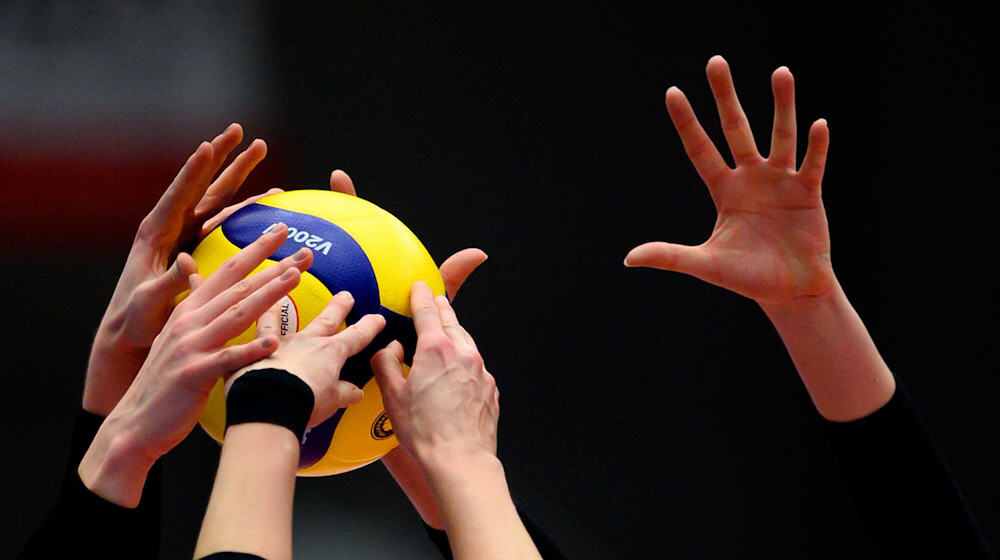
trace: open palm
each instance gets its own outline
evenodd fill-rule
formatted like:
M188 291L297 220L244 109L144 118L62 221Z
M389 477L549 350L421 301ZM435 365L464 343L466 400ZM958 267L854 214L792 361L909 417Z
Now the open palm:
M713 232L706 242L694 247L662 242L647 243L634 248L625 259L628 266L646 266L685 273L753 299L763 305L785 303L801 297L823 295L835 282L830 259L830 244L826 217L821 198L821 185L830 133L823 119L816 121L810 129L807 153L800 168L796 170L796 131L793 77L785 66L773 72L772 83L775 99L775 114L770 153L766 159L758 152L749 124L737 98L728 64L721 56L709 60L707 72L726 138L736 165L735 169L729 167L698 121L689 102L679 89L672 87L666 93L667 109L693 164L708 188L718 214Z

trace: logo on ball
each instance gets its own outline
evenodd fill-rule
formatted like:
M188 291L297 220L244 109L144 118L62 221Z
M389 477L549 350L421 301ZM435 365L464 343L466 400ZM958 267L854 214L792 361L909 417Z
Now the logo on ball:
M393 435L393 429L388 425L389 420L384 410L374 421L371 428L371 435L374 439L379 440L386 439Z

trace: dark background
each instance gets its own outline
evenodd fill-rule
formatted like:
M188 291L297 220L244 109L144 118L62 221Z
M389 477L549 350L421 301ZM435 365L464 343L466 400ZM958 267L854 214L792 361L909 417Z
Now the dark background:
M767 149L772 111L769 76L781 64L796 75L801 156L809 122L827 117L833 135L824 189L837 274L890 366L916 399L990 541L1000 543L1000 488L995 450L996 238L989 196L995 191L995 92L985 85L994 71L995 21L955 9L814 7L812 13L706 1L649 8L514 7L496 10L466 8L334 7L319 12L249 3L223 8L105 6L99 9L46 1L0 9L4 108L0 130L0 259L8 301L3 348L9 367L2 399L3 505L1 557L16 551L54 497L93 334L116 281L135 228L190 151L234 120L270 142L269 158L248 182L247 193L273 186L322 187L333 167L348 170L362 195L394 213L420 237L438 262L465 246L482 247L491 257L463 288L456 306L502 389L500 451L515 498L575 558L872 558L876 555L846 490L820 422L771 324L751 301L676 273L625 269L620 263L630 247L652 239L698 244L710 233L715 212L670 123L661 99L670 84L683 88L713 139L722 140L703 68L711 55L725 55L762 151ZM343 475L298 482L294 542L299 558L434 558L417 517L381 465ZM165 459L164 557L189 558L211 484L218 446L198 430Z

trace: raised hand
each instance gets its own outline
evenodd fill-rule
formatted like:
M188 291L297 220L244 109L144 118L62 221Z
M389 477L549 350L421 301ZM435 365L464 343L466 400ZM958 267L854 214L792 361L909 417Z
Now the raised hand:
M402 372L403 348L397 341L373 356L372 367L383 395L383 401L400 443L422 463L440 448L459 453L496 455L496 434L499 411L499 396L494 379L487 371L473 339L460 324L447 299L440 296L435 298L426 284L417 281L411 291L411 305L418 337L416 350L408 378Z
M241 332L298 284L300 273L312 264L312 253L305 248L250 277L244 278L283 244L288 233L283 223L229 259L209 278L199 282L197 274L190 277L197 288L172 311L130 387L106 418L79 467L80 479L95 493L117 504L133 507L138 503L146 473L153 463L182 440L194 427L212 388L218 379L271 354L278 346L277 336L272 335L241 345L225 348L225 343Z
M123 271L97 332L89 362L83 400L84 409L106 416L129 387L171 312L174 297L188 288L188 276L196 271L196 264L189 255L179 252L179 248L196 236L205 221L227 204L248 175L266 154L266 146L262 140L255 140L213 181L229 154L243 139L242 127L234 123L211 142L203 142L191 156L151 212L141 222Z
M802 164L796 171L796 124L793 77L787 67L778 68L772 75L775 111L770 153L765 159L758 151L746 117L737 97L728 65L721 56L715 56L707 64L707 73L726 139L736 165L735 169L729 167L698 121L685 95L675 86L666 91L666 106L690 159L709 191L718 213L714 229L708 241L694 247L662 242L647 243L634 248L625 259L626 266L646 266L685 273L753 299L764 306L785 304L803 297L826 295L836 284L830 258L830 243L826 217L821 197L821 187L830 133L825 120L818 120L810 127L808 148Z
M796 171L796 125L793 78L787 67L778 68L772 75L775 110L770 152L766 160L758 151L747 120L737 98L728 65L719 55L708 61L707 72L724 131L736 168L730 169L699 123L684 95L676 88L669 88L666 97L667 108L688 155L709 190L719 215L709 240L695 247L659 242L648 243L633 249L625 259L626 266L647 266L686 273L756 300L780 335L818 412L828 420L847 421L861 418L884 406L895 392L895 381L864 325L835 277L830 258L830 242L821 189L830 134L824 119L817 120L810 128L807 153Z
M403 348L395 341L372 358L372 367L394 430L403 448L409 451L422 473L422 483L431 497L456 559L500 558L523 559L540 557L513 504L502 465L496 454L499 396L494 379L486 370L474 340L461 325L446 298L434 296L426 284L418 282L412 286L410 303L418 336L416 349L409 375L404 377L402 368Z
M363 396L363 391L352 383L338 379L340 372L347 359L364 349L385 326L385 318L377 314L366 315L352 325L338 332L353 305L354 301L350 293L343 291L335 295L320 314L300 332L280 337L280 346L273 354L244 368L228 379L225 386L227 394L233 382L247 371L270 368L282 369L302 379L312 390L315 401L308 427L315 426L330 417L340 408L359 402ZM272 307L257 322L257 338L266 340L278 334L278 307Z

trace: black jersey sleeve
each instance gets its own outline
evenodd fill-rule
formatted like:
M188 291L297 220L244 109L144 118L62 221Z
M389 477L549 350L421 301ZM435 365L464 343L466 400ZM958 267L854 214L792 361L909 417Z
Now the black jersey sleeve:
M989 547L981 530L971 513L948 466L904 387L897 381L896 392L884 407L866 417L850 422L826 422L826 429L841 465L843 473L856 505L873 541L886 558L992 558Z
M95 495L84 486L77 473L77 468L102 423L104 418L81 409L75 419L70 452L59 493L55 502L25 544L17 559L59 558L155 558L159 557L161 490L162 469L158 461L149 472L140 505L133 509L118 506Z

